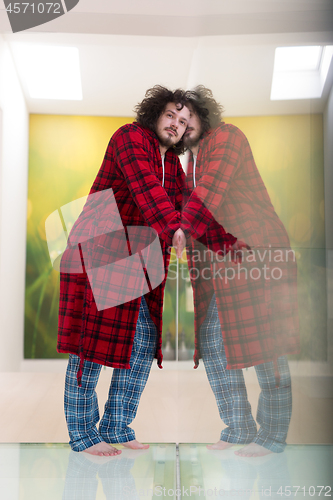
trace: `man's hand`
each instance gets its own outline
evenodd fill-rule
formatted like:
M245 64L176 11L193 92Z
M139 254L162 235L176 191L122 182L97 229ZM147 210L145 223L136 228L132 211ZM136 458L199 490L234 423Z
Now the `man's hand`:
M186 244L186 238L184 232L180 228L173 234L172 245L176 251L176 255L178 259L182 257L183 249L185 248Z
M243 258L243 250L249 250L252 254L251 248L249 245L244 242L240 240L237 240L232 246L230 250L231 261L236 264L242 262Z

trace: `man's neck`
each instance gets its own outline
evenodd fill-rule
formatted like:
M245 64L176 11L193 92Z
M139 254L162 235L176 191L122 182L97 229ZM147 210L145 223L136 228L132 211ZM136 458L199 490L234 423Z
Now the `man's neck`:
M163 146L160 144L159 143L159 147L161 156L164 156L168 148L169 147Z
M193 155L196 156L198 155L199 145L199 143L197 144L196 145L191 147L190 149Z

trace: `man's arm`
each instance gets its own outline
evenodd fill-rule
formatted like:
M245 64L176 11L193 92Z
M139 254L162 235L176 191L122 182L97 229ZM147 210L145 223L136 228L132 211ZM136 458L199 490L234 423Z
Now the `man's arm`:
M206 212L206 216L204 220L204 225L205 231L203 235L196 239L206 246L207 246L206 236L206 232L214 220L215 226L220 228L218 245L219 251L224 246L226 253L229 249L232 253L244 247L244 246L239 247L237 240L234 236L226 232L222 226L216 222L214 218L210 212ZM191 191L186 180L186 176L179 161L178 166L177 180L176 184L177 188L176 195L176 209L180 208L184 205L186 205L189 200L191 195ZM177 257L180 258L186 245L186 234L181 230L177 230L174 235L173 240L173 245L176 250ZM198 200L200 205L200 217L202 216L205 209L200 200ZM192 234L194 237L194 232L198 229L194 227L194 231L190 229L186 231L187 235ZM182 213L182 220L185 221L185 217Z
M116 134L112 143L113 153L119 168L134 201L148 225L156 230L160 238L164 240L168 245L172 245L172 239L175 232L180 226L180 212L176 211L174 206L153 169L151 163L148 141L143 135L140 130L126 129L126 128Z
M196 239L200 237L196 235L200 232L200 235L207 231L208 227L214 219L211 214L202 203L199 199L198 208L200 211L199 217L197 220L194 213L190 222L183 213L183 207L187 205L192 193L186 181L186 176L179 160L176 181L176 209L182 210L182 229L187 239L191 236ZM203 224L202 227L198 228L198 224ZM195 196L191 199L194 200Z
M204 172L197 185L185 206L182 213L182 228L186 234L189 227L195 228L195 236L197 239L205 233L213 219L218 220L219 211L233 179L238 170L241 163L242 152L245 136L235 126L216 135L210 146L208 163L203 166Z

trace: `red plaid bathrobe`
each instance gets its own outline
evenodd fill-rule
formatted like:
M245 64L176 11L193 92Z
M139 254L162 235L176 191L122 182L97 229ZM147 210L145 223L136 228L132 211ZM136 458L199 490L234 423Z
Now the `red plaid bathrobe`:
M289 238L282 223L275 212L266 189L256 166L248 141L242 132L234 126L222 123L202 140L198 153L195 176L196 187L183 209L185 229L190 222L194 227L199 219L198 229L188 251L188 258L194 295L195 315L196 349L194 357L197 366L200 356L198 336L212 296L215 291L229 369L238 369L276 360L279 355L299 352L298 311L296 282L297 272L294 253L290 249ZM233 264L227 257L225 262L221 251L223 246L219 241L219 223L228 232L251 246L254 254L244 253L243 264ZM188 187L193 190L193 166L190 161L187 179ZM201 209L209 210L211 217L206 226L200 218Z
M151 317L157 327L158 337L156 356L160 368L162 360L161 344L163 295L169 260L168 248L172 243L173 234L180 226L180 212L184 182L184 174L177 156L170 150L165 153L165 170L164 189L161 184L163 173L158 140L155 134L135 123L122 126L111 138L101 167L91 189L90 194L112 188L123 226L148 226L154 229L159 236L163 254L165 278L159 286L145 295ZM98 311L92 293L86 273L62 273L60 277L60 295L58 341L57 348L58 352L73 353L81 356L81 368L84 359L115 368L131 368L129 363L140 305L140 298L126 302L118 306ZM94 208L89 196L87 202L73 228L69 239L75 240L78 234L94 234ZM98 224L104 224L109 231L115 230L107 213L98 214ZM124 243L120 241L112 243L112 249ZM118 233L112 233L116 239ZM125 232L121 231L122 239Z

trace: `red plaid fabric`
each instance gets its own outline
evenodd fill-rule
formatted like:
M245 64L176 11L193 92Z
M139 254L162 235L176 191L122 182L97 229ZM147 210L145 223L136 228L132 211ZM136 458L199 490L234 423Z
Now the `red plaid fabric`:
M161 185L163 173L158 140L155 134L135 123L122 126L111 138L101 167L90 191L90 195L111 188L118 208L123 226L151 226L159 236L163 254L165 277L161 284L145 295L151 317L157 328L158 334L156 356L160 367L162 360L161 344L163 294L169 261L168 248L171 244L174 231L180 227L180 212L185 181L184 174L178 158L171 150L166 152L164 164L165 168L164 189ZM58 351L80 355L82 361L84 359L115 368L131 368L129 364L141 299L130 300L125 296L121 305L98 311L93 296L84 268L82 272L60 272L60 302L59 306ZM96 206L96 195L89 197L81 214L71 230L69 241L77 244L83 236L85 241L97 234L103 234L99 238L99 246L107 245L109 235L103 233L112 233L112 250L118 255L121 248L124 248L124 259L128 251L124 230L119 229L119 217L113 219L109 213L110 205ZM96 252L94 259L103 261L106 254ZM69 267L78 260L77 251L73 258L69 257ZM80 245L81 257L85 251L85 244ZM64 259L61 270L66 270L66 263ZM128 228L131 235L134 229ZM112 259L111 248L109 258ZM139 238L136 244L140 246Z
M187 253L193 289L195 310L196 351L194 357L197 366L200 357L198 333L207 313L212 296L215 291L228 365L227 369L238 369L271 361L284 354L299 352L299 341L296 263L285 228L275 212L254 160L248 141L242 132L233 125L223 123L201 140L196 167L196 187L182 211L185 228L197 225L196 240L192 240ZM222 258L224 242L221 238L220 225L233 235L251 246L254 254L244 253L243 264L235 264ZM187 179L188 187L193 190L193 172L190 163ZM206 224L201 212L211 213L211 220Z

